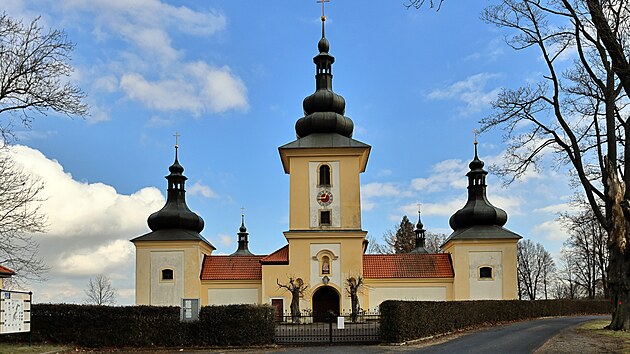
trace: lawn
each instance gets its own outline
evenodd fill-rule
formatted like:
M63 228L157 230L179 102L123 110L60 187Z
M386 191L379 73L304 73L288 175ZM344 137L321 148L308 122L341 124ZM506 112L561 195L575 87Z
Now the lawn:
M605 330L604 327L610 323L610 320L598 320L594 321L588 322L579 327L581 330L585 330L595 335L604 336L617 339L623 341L623 348L620 348L619 353L630 354L630 332Z

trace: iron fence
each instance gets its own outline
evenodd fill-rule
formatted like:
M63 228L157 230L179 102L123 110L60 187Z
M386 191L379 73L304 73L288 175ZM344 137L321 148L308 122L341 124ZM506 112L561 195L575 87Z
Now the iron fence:
M285 313L281 316L278 316L278 322L275 329L275 340L277 344L288 344L292 345L309 344L352 343L376 343L380 342L380 314L377 312L372 312L362 311L355 316L351 316L350 312L344 312L340 315L332 314L314 314L304 310L300 315L294 317L289 313Z

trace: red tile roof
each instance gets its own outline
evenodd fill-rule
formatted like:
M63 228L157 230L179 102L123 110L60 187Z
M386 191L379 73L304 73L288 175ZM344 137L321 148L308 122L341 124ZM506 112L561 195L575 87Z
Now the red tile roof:
M204 259L201 274L201 280L258 280L262 279L262 274L260 260L265 256L205 256Z
M452 278L454 275L450 254L444 253L436 254L390 254L386 255L368 254L363 254L363 276L366 278Z
M1 265L0 266L0 275L15 275L15 272L12 270Z
M261 259L260 262L262 264L288 264L289 262L289 250L288 245L285 245L285 246L270 254Z

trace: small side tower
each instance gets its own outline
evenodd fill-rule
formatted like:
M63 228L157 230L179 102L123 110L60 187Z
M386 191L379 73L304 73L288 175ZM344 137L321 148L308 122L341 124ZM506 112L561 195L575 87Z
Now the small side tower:
M211 254L215 247L200 234L204 227L204 222L202 218L188 208L185 199L185 182L188 178L183 175L184 168L178 162L178 144L176 140L175 151L175 161L169 168L170 174L164 178L168 180L167 201L162 209L150 215L148 219L148 225L152 232L135 238L131 240L136 248L136 305L154 305L181 306L181 298L200 298L200 274L203 256Z
M248 237L249 233L248 233L244 223L244 210L241 215L242 219L241 225L237 234L238 236L238 249L230 256L253 256L253 254L249 251L248 246Z
M486 194L486 176L488 172L483 169L485 163L478 158L476 137L474 145L475 156L469 165L470 170L466 175L468 179L468 199L465 206L452 215L449 222L453 232L441 247L446 252L451 253L455 273L454 288L455 300L504 299L514 299L518 298L517 287L517 241L523 237L502 227L507 223L507 213L503 210L492 205L488 200Z
M431 253L426 249L425 244L426 238L425 233L426 231L422 222L421 221L421 211L418 205L418 222L414 230L415 236L415 249L409 253L415 253L424 254Z

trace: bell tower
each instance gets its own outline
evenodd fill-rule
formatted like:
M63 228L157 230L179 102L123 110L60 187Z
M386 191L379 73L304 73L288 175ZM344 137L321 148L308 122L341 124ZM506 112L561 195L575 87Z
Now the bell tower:
M332 294L332 289L339 294L341 308L349 308L348 300L343 294L343 284L348 276L362 275L362 258L363 244L367 232L361 229L360 174L365 171L371 147L352 138L354 124L345 114L345 99L332 90L332 66L336 59L330 54L330 44L325 34L325 18L322 14L322 36L317 45L318 53L313 59L316 69L315 81L316 91L303 100L304 116L298 119L295 125L297 139L278 148L284 170L290 177L290 195L289 228L284 234L289 244L289 261L291 272L297 277L303 277L315 295L320 287L323 292ZM317 308L317 304L313 303L313 308ZM317 302L315 297L310 301Z

